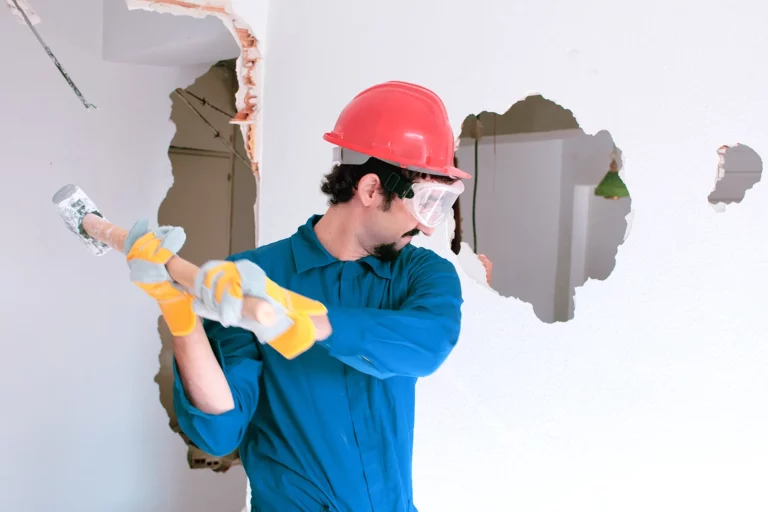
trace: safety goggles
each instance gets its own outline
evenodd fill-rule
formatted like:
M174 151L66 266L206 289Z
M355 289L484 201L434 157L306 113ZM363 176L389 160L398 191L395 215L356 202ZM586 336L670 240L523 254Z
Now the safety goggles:
M411 186L411 194L402 199L406 207L419 223L427 227L434 228L441 224L453 213L452 208L459 196L464 190L464 183L458 180L452 183L447 183L428 181L418 181Z
M452 213L453 205L464 190L464 183L458 180L448 183L426 179L410 183L392 169L392 165L382 161L370 160L364 164L368 166L367 170L377 175L380 179L384 189L394 193L403 200L406 207L419 223L430 228L436 227L446 220ZM423 170L409 169L417 172L421 172L423 176L431 175Z

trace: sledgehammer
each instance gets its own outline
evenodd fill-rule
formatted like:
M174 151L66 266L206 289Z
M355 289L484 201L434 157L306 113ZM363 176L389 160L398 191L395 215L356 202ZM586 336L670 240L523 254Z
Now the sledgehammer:
M125 253L124 246L128 231L112 224L103 216L90 199L78 186L70 184L63 187L53 196L52 200L69 230L78 236L90 251L97 256L104 255L112 249ZM175 255L165 266L171 278L193 293L195 277L200 270L197 266ZM276 316L272 307L267 301L255 297L245 296L243 302L243 315L253 319L269 328L276 323Z

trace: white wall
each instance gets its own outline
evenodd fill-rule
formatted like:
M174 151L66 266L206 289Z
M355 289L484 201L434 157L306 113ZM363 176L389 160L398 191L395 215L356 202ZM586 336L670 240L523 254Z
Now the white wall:
M53 194L66 183L78 183L111 220L127 227L142 215L153 220L172 180L167 150L175 129L169 119L172 89L189 84L209 66L182 69L115 64L102 61L102 15L100 2L39 0L32 2L42 21L38 30L89 101L99 106L99 111L85 111L27 27L19 24L0 4L0 67L3 79L0 97L0 168L3 178L4 198L0 206L5 223L0 264L5 271L0 310L3 355L0 359L0 450L4 461L0 468L0 510L32 512L51 510L87 512L182 512L214 510L222 492L244 496L241 480L233 489L226 476L187 469L185 444L168 427L154 378L158 370L157 305L129 282L125 260L116 253L94 258L65 227L50 201Z
M433 88L445 98L456 133L467 112L502 111L528 93L539 92L573 110L587 134L607 128L624 151L625 173L636 213L630 236L619 250L615 272L606 283L589 282L577 291L578 316L569 323L546 325L536 319L530 306L498 295L462 275L466 305L461 342L442 370L419 384L415 461L416 501L421 512L456 510L766 510L768 499L763 492L768 458L764 292L768 283L765 184L757 184L740 205L719 216L703 199L711 191L716 147L738 140L767 155L765 71L760 65L766 44L764 2L741 0L723 10L721 1L642 3L478 0L462 8L436 8L431 0L392 0L382 9L354 0L273 2L266 20L266 2L239 0L235 6L253 27L267 27L261 243L288 236L312 213L325 209L318 185L331 160L331 148L321 139L347 101L367 85L390 79L412 80ZM5 174L2 319L4 356L0 365L0 405L5 412L0 445L7 462L0 471L0 510L157 511L215 510L216 494L209 491L220 475L186 470L185 447L167 427L154 382L159 347L155 305L128 283L123 259L113 254L94 260L63 227L49 198L64 183L78 182L114 221L124 224L155 212L171 182L166 150L173 133L168 93L205 71L102 63L101 14L93 2L38 0L33 3L44 22L38 27L81 89L102 110L86 113L27 29L0 14L3 80L0 167ZM712 72L727 61L727 73Z
M463 334L457 349L437 374L419 383L414 475L416 504L422 512L462 510L592 511L766 510L768 422L764 300L768 277L766 264L768 200L764 183L756 185L739 207L719 216L704 199L712 189L719 145L738 140L768 155L766 69L760 66L768 39L764 27L766 4L757 0L741 0L724 10L721 1L628 2L535 0L486 0L436 9L432 0L393 0L382 6L351 0L299 1L270 3L264 98L264 139L260 242L265 243L290 235L311 213L325 210L318 182L330 164L332 150L321 138L346 103L366 86L388 79L411 80L432 88L444 98L456 133L467 112L502 111L529 93L538 92L572 110L586 134L608 129L623 153L625 179L633 197L634 218L627 242L619 248L615 271L606 282L591 281L577 291L577 316L570 322L544 325L527 305L466 281Z

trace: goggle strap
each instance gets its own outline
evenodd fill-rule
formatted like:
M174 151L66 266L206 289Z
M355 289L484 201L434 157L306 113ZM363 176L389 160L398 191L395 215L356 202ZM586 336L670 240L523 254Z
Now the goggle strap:
M382 187L387 191L396 193L401 199L412 198L414 195L411 184L396 172L379 165L376 165L372 170L380 179L382 183ZM384 166L389 164L382 163Z

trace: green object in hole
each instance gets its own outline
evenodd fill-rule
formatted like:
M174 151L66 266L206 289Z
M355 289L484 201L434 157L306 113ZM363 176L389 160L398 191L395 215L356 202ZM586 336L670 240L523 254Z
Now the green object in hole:
M595 189L595 195L603 197L607 199L617 199L625 197L629 197L629 192L625 184L618 174L617 166L615 160L611 164L611 168Z

